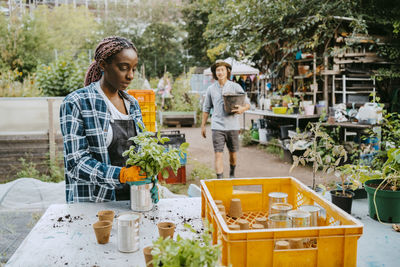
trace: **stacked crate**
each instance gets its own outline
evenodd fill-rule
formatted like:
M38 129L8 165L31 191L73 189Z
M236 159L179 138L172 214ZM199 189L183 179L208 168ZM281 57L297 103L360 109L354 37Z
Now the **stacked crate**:
M155 132L156 130L156 113L155 94L153 90L139 90L133 89L135 90L127 90L128 94L132 95L139 103L141 109L143 120L145 126L148 131Z
M186 184L186 170L187 156L184 152L184 156L180 158L180 162L182 166L178 169L177 174L175 175L170 167L167 170L169 174L168 178L163 177L161 173L158 176L159 181L164 181L169 184ZM161 133L161 137L167 137L171 140L165 143L164 142L164 146L167 148L165 149L172 148L179 148L182 143L186 142L185 134L180 132L179 130L175 130L173 131L162 131Z

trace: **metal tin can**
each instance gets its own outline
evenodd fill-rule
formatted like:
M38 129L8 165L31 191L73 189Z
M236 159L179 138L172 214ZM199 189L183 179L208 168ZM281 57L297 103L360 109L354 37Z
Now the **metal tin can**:
M117 230L118 228L117 236L118 250L122 252L134 252L138 250L140 246L139 229L140 214L132 212L128 212L120 214L117 218Z
M269 198L269 214L271 214L271 206L275 203L287 203L287 199L288 195L287 193L279 192L272 192L268 194Z
M321 208L317 206L313 205L303 205L298 208L300 210L309 212L311 214L310 225L311 226L318 226L319 213L320 213Z
M150 211L153 207L153 203L152 201L150 189L151 189L153 185L151 184L146 184L142 185L131 185L130 188L130 192L131 210L139 212Z
M278 214L276 213L283 214L287 214L288 211L292 210L293 206L291 204L287 203L275 203L271 205L271 214Z
M287 215L283 214L272 214L268 216L268 228L288 228L292 227L290 219Z
M311 215L309 212L300 210L291 210L293 211L289 211L287 214L290 219L292 223L292 227L309 227L310 225L310 221Z

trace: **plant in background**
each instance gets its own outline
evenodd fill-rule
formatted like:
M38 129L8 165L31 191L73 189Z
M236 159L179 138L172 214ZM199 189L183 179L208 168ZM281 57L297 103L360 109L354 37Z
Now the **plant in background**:
M176 241L169 238L165 239L161 238L153 242L153 247L152 251L153 259L153 266L174 267L186 266L187 267L210 267L219 266L219 259L221 252L220 245L212 245L212 229L209 224L206 223L204 232L200 235L200 239L192 238L183 238L178 235ZM185 223L185 228L187 228L194 234L197 232L189 225Z
M161 172L164 178L168 178L169 174L166 168L170 167L176 175L181 163L179 158L184 157L184 153L187 153L187 149L189 144L185 142L180 145L179 149L170 147L167 149L161 145L170 140L168 137L161 137L160 131L156 136L154 132L143 131L136 136L129 139L135 143L128 150L123 153L123 157L127 156L129 157L126 162L127 165L136 166L140 167L142 172L146 173L147 177L155 179L154 177Z
M64 56L48 65L49 66L43 65L39 67L38 66L37 77L38 86L46 96L66 96L71 92L83 87L84 86L83 82L86 69L88 65L86 55L82 53L76 58L68 56Z
M42 96L42 92L37 86L35 79L35 75L31 75L29 74L24 78L22 82L19 81L23 74L23 73L16 70L13 71L9 70L0 71L0 97L35 97Z
M198 180L197 181L204 179L209 179L216 178L216 175L214 169L208 167L207 165L196 160L189 160L189 165L190 163L193 167L193 168L189 176L189 179L194 181Z
M307 128L309 128L309 132L300 133L291 138L289 149L292 154L296 148L297 144L301 143L305 149L303 155L299 156L293 155L293 163L290 171L291 171L300 164L304 166L308 163L312 164L313 181L312 188L316 191L316 180L317 172L320 168L323 175L331 173L342 163L347 161L347 153L342 145L336 145L335 143L328 133L322 130L320 123L310 123ZM330 155L325 155L324 159L322 157L321 149L323 149L332 151Z
M249 146L253 144L251 133L251 131L249 130L243 130L241 133L241 142L244 147Z

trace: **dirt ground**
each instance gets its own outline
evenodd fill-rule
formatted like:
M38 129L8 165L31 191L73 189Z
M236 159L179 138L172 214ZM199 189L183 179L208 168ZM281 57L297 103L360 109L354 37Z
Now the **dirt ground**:
M239 150L236 171L236 178L263 177L283 177L292 176L298 179L307 185L312 185L312 172L310 167L304 167L300 166L296 168L290 173L291 164L284 162L279 156L267 153L255 145L247 147L241 145ZM214 155L212 143L210 126L208 124L207 129L207 137L205 140L201 135L201 128L168 128L164 130L180 130L182 134L185 132L186 140L190 145L188 150L189 160L186 169L187 177L189 177L194 167L193 165L193 161L204 163L209 168L214 169ZM225 147L224 156L224 174L227 178L229 175L229 153ZM188 183L194 183L198 184L198 181L188 181ZM182 189L178 192L183 193ZM173 191L177 191L177 190L170 189Z

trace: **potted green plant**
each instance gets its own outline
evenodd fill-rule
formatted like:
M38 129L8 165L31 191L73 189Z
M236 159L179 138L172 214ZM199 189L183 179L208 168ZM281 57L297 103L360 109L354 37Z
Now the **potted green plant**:
M334 141L327 132L323 131L320 123L309 123L307 129L310 129L291 138L289 149L292 154L296 149L296 144L301 143L305 149L302 155L299 156L293 155L293 163L290 171L291 171L300 164L304 166L307 162L312 164L312 171L313 175L312 180L312 189L316 191L316 180L318 171L320 168L322 176L334 172L336 167L340 164L347 161L347 153L342 145L336 145ZM322 157L323 150L329 150L331 153Z
M335 171L335 175L341 179L341 189L332 190L330 191L332 202L333 203L351 215L352 201L355 195L354 191L350 190L350 183L346 181L348 176L352 173L352 169L349 164L341 166L337 166Z
M189 144L185 142L180 145L179 149L170 147L166 149L162 144L171 140L167 137L161 137L160 131L156 136L154 132L143 131L136 136L129 139L135 143L128 150L123 153L124 157L128 156L126 163L127 166L137 166L141 168L141 173L151 179L152 185L147 183L140 185L134 184L130 184L130 191L131 199L135 197L136 201L131 201L131 209L137 211L146 211L151 210L153 206L152 202L157 203L158 201L158 190L156 185L157 179L157 175L161 172L164 178L168 178L169 174L166 168L170 166L175 175L181 166L181 158L184 158ZM149 199L153 197L153 201Z
M365 188L368 194L369 208L369 216L380 221L399 223L400 221L400 148L392 148L387 151L387 159L383 166L381 173L381 179L374 179L376 176L376 172L367 177L368 181L365 181Z
M153 266L174 267L186 266L199 267L209 267L220 266L219 261L221 252L220 245L212 245L212 240L211 229L207 224L199 239L195 238L191 239L183 238L178 235L176 241L169 238L166 239L160 238L153 242L152 254L153 258L152 262ZM194 233L197 233L190 225L186 224L184 226Z

